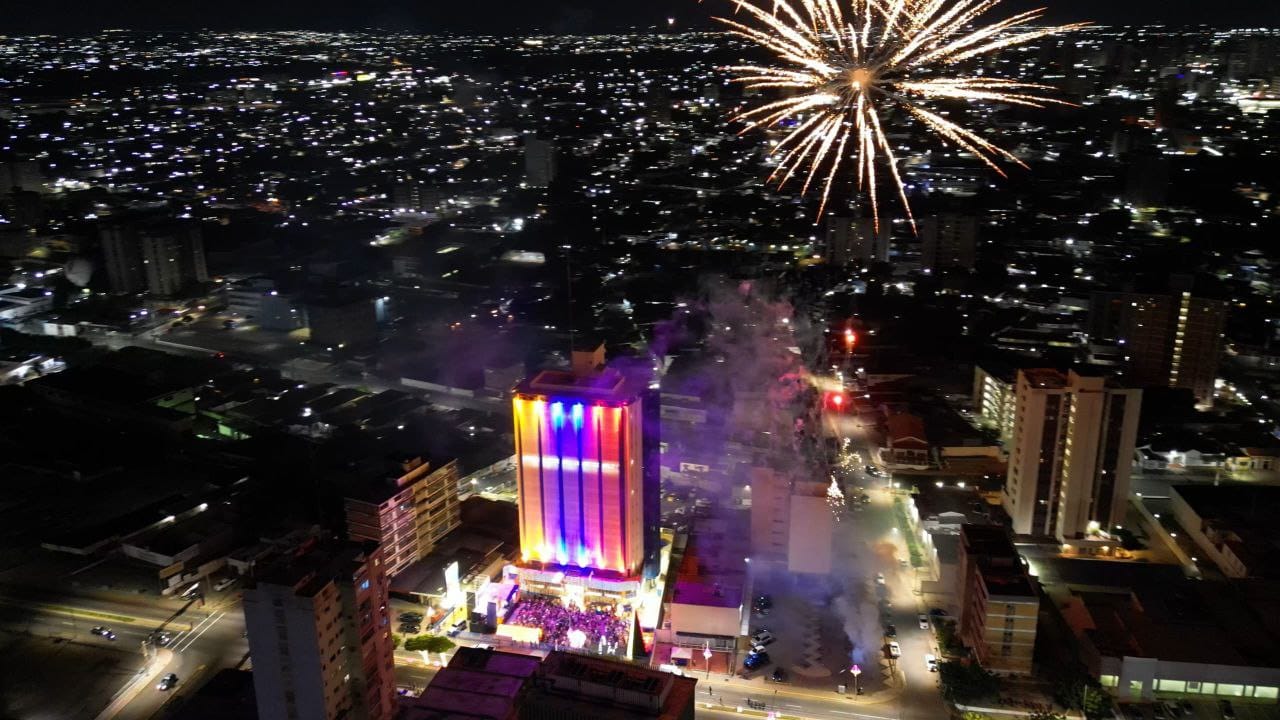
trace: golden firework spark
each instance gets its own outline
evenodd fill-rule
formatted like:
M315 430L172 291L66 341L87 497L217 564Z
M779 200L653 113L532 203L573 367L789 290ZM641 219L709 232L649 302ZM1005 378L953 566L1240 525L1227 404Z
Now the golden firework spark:
M818 178L822 188L819 218L824 213L835 177L850 148L857 163L857 186L868 193L877 228L879 224L877 168L880 161L887 166L910 221L915 225L897 166L897 158L880 119L882 113L894 105L949 142L974 155L1003 176L999 158L1023 166L1015 156L924 106L924 102L948 99L997 102L1035 107L1066 103L1036 93L1053 88L1016 80L976 76L941 77L949 67L971 58L1031 42L1039 38L1084 27L1085 23L1047 27L1027 27L1042 17L1044 9L1027 11L988 25L974 27L973 22L999 4L1000 0L772 0L772 11L754 3L771 0L734 0L739 13L750 15L750 23L717 17L735 34L765 47L779 59L778 65L737 65L728 68L746 88L783 91L787 96L743 112L733 119L747 123L742 132L773 127L790 120L796 123L770 151L780 159L770 179L782 186L807 164L802 194ZM828 163L824 178L818 173Z

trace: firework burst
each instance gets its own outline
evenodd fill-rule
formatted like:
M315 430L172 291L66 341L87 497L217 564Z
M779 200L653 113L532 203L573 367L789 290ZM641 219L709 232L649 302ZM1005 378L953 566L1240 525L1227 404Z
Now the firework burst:
M895 106L949 143L974 155L1003 176L998 160L1024 165L1015 156L925 106L935 100L988 101L1035 107L1068 103L1043 96L1047 86L1017 80L946 73L962 61L1086 26L1077 24L1048 27L1028 27L1043 15L1043 9L1028 11L988 25L973 25L980 17L999 4L1000 0L755 0L773 5L769 11L749 0L733 0L744 21L717 17L735 34L768 49L779 61L772 65L742 65L726 68L747 88L781 91L785 97L751 108L733 118L746 124L743 132L795 122L770 152L780 159L770 179L782 187L799 172L804 175L804 194L816 180L821 186L819 217L824 213L837 173L847 156L856 161L858 189L867 192L878 228L878 165L886 166L909 219L915 226L897 166L897 158L882 124L882 113Z

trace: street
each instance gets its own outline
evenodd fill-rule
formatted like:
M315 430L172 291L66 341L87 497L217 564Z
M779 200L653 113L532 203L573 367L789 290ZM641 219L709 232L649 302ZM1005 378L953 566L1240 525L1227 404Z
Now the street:
M57 651L49 666L62 677L67 664L86 663L101 670L83 677L84 686L59 685L59 694L78 695L80 705L69 709L69 717L133 720L150 718L221 668L241 666L247 657L247 642L242 636L244 625L236 593L212 594L203 606L175 598L131 597L117 593L69 593L61 596L7 587L0 596L0 628L10 640L24 643L31 653L18 659L8 654L0 663L11 677L21 677L28 664L40 665L53 648ZM158 629L171 633L171 642L150 660L144 653L144 641ZM174 672L180 680L175 690L161 691L155 688L158 676ZM90 633L93 627L108 627L116 636L113 641ZM39 691L41 686L31 685L29 691ZM110 703L109 712L101 712Z
M904 720L936 720L950 716L950 712L941 695L937 674L926 669L925 654L940 656L932 629L921 629L917 617L930 614L918 591L917 570L911 566L908 548L896 521L892 482L889 475L871 476L863 470L874 458L874 438L861 420L838 410L824 411L823 430L827 437L834 437L842 444L848 439L847 452L854 454L853 468L842 488L850 505L854 505L859 495L864 493L870 497L860 508L848 513L845 521L837 524L837 557L846 562L861 562L870 565L862 573L869 578L880 572L886 580L880 594L889 604L881 603L882 624L892 624L896 630L896 640L901 648L901 656L892 668L900 694L894 704L896 716Z

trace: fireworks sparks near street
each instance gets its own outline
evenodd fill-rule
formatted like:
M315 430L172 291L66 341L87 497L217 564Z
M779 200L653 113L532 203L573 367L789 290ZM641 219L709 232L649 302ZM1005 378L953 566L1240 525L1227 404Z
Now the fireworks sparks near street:
M1044 96L1047 86L1010 79L946 74L948 69L963 61L1085 26L1028 27L1042 17L1043 9L1020 13L992 24L974 26L975 21L999 4L1000 0L772 0L772 11L746 0L734 0L742 20L717 18L735 33L775 53L777 65L743 65L727 68L748 88L783 91L787 96L742 112L733 119L747 124L743 132L795 122L770 152L780 158L771 179L783 187L799 170L804 176L803 194L817 180L821 187L820 217L825 211L834 181L846 157L856 158L858 189L868 194L877 228L879 223L877 166L886 166L913 227L914 221L897 165L897 157L886 133L883 115L893 106L917 120L937 135L980 159L1003 176L997 159L1023 165L1015 156L924 105L931 100L987 101L1035 107L1067 103Z

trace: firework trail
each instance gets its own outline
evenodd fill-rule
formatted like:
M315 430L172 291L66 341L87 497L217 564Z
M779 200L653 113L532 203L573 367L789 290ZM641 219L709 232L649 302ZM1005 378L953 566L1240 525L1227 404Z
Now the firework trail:
M780 159L770 179L783 186L798 172L804 175L804 194L816 180L821 186L819 217L824 213L833 183L847 154L856 161L858 190L867 192L878 228L879 165L885 165L910 220L915 226L897 166L897 157L882 124L881 115L891 107L900 108L941 138L974 155L1003 176L998 160L1024 164L1006 151L926 107L926 102L946 99L996 102L1035 107L1068 103L1043 96L1047 86L1015 80L947 73L958 62L1086 26L1082 23L1049 27L1029 27L1043 16L1043 9L1020 13L988 25L974 25L980 17L999 4L999 0L734 0L739 19L716 18L734 33L771 51L777 62L769 65L742 65L726 68L747 88L779 91L786 96L749 109L733 118L746 124L742 132L774 127L790 119L794 124L770 152Z

